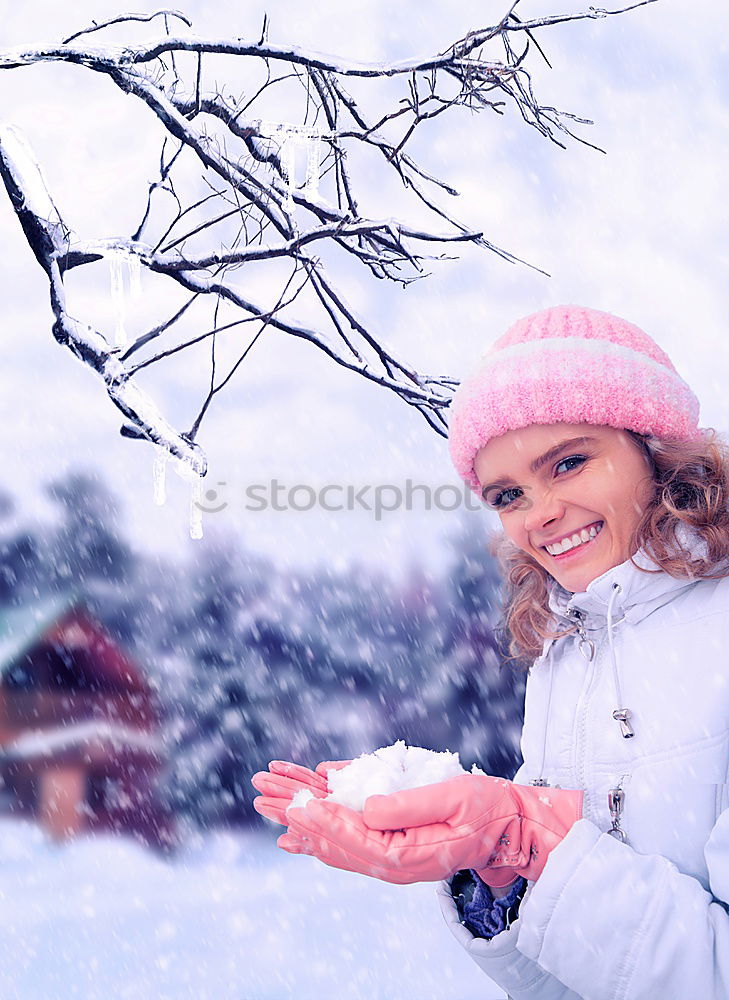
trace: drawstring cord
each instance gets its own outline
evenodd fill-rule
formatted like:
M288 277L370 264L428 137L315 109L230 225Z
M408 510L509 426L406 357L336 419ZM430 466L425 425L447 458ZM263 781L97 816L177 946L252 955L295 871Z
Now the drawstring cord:
M547 786L548 782L543 776L546 757L547 740L548 736L551 711L551 705L553 685L553 671L552 648L555 640L551 640L547 655L547 659L549 662L550 675L549 682L547 707L542 754L542 759L539 771L540 777L531 780L529 784L539 786Z
M614 582L607 610L607 630L613 674L617 705L620 706L622 702L622 697L613 640L613 622L612 618L614 601L621 589L619 583ZM629 721L632 715L631 711L626 708L616 708L612 714L614 719L619 722L623 738L630 738L635 735Z

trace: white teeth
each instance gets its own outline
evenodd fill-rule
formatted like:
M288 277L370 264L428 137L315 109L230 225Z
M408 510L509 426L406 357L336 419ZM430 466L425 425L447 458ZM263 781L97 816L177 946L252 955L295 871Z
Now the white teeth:
M549 546L547 546L547 551L554 556L573 547L571 541L566 538L563 542L559 542Z
M590 527L589 532L586 528L570 537L566 537L562 541L546 547L548 552L552 555L556 555L560 554L589 541L597 535L602 528L602 522L596 526L594 525Z

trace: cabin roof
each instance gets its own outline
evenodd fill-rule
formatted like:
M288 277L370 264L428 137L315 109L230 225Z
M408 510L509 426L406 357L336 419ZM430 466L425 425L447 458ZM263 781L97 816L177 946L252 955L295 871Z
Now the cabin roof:
M77 588L44 598L31 605L0 609L0 681L16 661L35 647L46 643L85 647L91 658L93 675L127 692L149 693L149 683L132 656L123 648L89 612L84 592Z
M45 632L69 612L82 604L84 600L83 594L80 590L74 589L45 597L36 603L19 607L0 608L0 676L29 648L42 638Z

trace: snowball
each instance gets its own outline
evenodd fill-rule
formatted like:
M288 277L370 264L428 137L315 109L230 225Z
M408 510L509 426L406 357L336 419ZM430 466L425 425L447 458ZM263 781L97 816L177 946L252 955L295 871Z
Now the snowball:
M461 766L458 753L432 751L421 747L409 747L401 740L392 745L361 755L344 768L326 771L329 793L325 798L361 812L365 801L370 795L391 793L444 781L467 772Z

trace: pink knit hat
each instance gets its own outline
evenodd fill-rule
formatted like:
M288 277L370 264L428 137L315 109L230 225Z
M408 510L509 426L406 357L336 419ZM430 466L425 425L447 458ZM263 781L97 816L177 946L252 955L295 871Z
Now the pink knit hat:
M531 424L584 423L609 426L672 439L697 439L699 402L663 350L639 327L608 313L572 304L549 308L519 319L483 356L475 371L461 383L452 400L449 427L449 451L459 476L480 496L480 485L474 470L475 455L490 439Z

